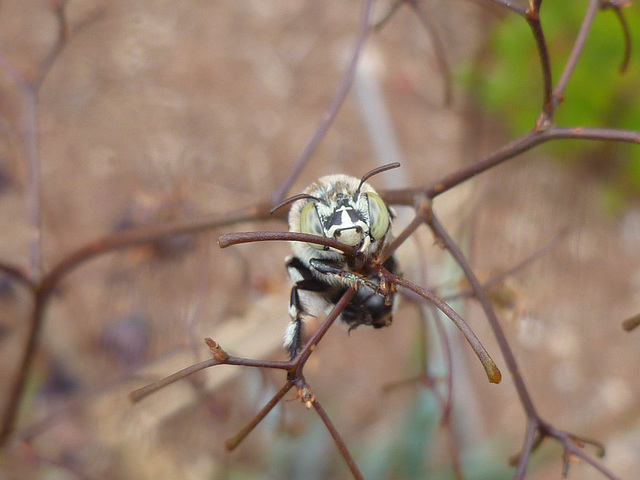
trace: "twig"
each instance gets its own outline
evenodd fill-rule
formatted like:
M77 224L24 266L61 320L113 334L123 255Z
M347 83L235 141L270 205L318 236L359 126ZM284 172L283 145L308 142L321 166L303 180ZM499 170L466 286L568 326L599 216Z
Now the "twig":
M225 441L225 448L230 451L235 449L246 437L266 416L280 401L294 385L292 381L287 381L283 386L256 415L252 418L248 424L244 427L234 436Z
M363 7L359 30L351 60L334 97L327 111L324 115L314 133L305 146L302 152L290 169L287 176L271 197L271 204L276 205L282 201L326 134L338 113L353 83L360 57L370 31L370 20L373 7L373 0L363 0Z
M429 225L436 236L440 239L462 269L470 284L488 320L513 381L522 405L529 421L539 418L523 378L520 373L519 368L512 350L488 298L471 267L460 249L440 223L435 214L432 214ZM524 473L528 460L528 456L523 456L518 467Z
M263 203L222 215L207 216L196 219L178 221L156 226L138 228L97 239L74 251L59 262L33 287L35 296L34 303L29 319L27 338L18 370L9 390L7 405L2 413L2 422L0 426L0 446L6 442L13 430L17 417L18 406L23 394L27 378L39 340L45 311L52 293L63 278L76 268L92 258L120 249L153 242L171 235L188 233L192 234L243 221L260 218L269 218L269 206Z
M608 0L601 0L601 9L605 10L610 9L613 11L621 25L623 31L624 47L623 59L619 68L620 73L624 74L626 71L630 62L632 45L630 31L628 23L622 12L622 7L627 5L631 2L623 2Z
M543 129L549 126L547 122L552 114L553 105L552 102L552 90L553 86L552 79L551 63L547 44L540 20L540 1L535 1L526 11L525 18L531 29L537 48L543 80L543 92L542 113L541 118L544 120L539 120L536 129Z
M348 255L356 255L356 249L348 246L333 239L316 235L293 232L262 232L241 232L226 234L219 237L218 242L220 248L226 248L233 245L256 242L269 241L296 241L321 245L336 249Z
M357 480L364 480L364 478L357 466L353 458L348 450L344 441L338 433L326 412L323 408L318 400L314 396L311 402L312 405L330 433L338 449L345 460L353 476Z
M556 108L563 100L564 92L573 73L584 48L588 34L594 19L600 7L600 0L590 0L589 4L570 54L567 60L563 71L554 89L552 100L553 104L549 114L548 121L551 122Z
M564 127L552 126L546 130L541 131L533 130L505 145L479 160L448 175L425 188L408 188L400 190L388 190L379 192L386 203L401 205L413 205L417 196L422 195L432 199L470 179L502 163L513 159L519 155L537 146L552 140L567 139L623 142L632 143L640 145L640 131L623 130L602 128Z
M481 362L487 376L491 383L500 383L502 376L498 368L474 333L462 318L447 304L434 294L423 288L401 277L392 276L394 284L408 289L423 297L435 306L446 315L447 315L463 334Z

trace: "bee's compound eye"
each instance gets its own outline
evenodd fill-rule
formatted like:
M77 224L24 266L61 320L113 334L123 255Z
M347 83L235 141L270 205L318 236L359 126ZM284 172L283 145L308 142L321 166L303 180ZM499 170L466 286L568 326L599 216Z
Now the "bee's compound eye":
M300 215L300 227L301 233L310 234L321 236L325 236L321 221L315 206L315 202L308 202L303 208ZM312 247L323 251L324 246L316 244L310 243L308 244Z
M365 194L368 200L369 215L370 223L370 233L374 240L382 238L389 228L390 221L388 208L382 199L377 194L369 192Z

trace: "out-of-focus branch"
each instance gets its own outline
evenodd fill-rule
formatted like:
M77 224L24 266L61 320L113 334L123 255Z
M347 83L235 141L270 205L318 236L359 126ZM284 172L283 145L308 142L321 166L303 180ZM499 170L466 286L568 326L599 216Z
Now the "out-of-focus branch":
M363 7L359 30L352 57L336 93L330 105L313 134L305 146L302 152L290 169L287 176L273 194L271 198L272 205L276 205L282 201L328 131L339 111L353 83L360 58L369 35L371 14L373 7L373 0L363 0Z

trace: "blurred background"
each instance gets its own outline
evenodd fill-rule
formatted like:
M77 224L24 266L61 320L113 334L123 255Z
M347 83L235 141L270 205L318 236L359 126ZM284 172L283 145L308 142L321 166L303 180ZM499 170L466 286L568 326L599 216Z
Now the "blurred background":
M363 2L284 0L68 1L65 8L70 36L39 89L37 109L42 196L42 253L45 272L76 249L97 237L135 227L226 212L270 198L314 132L341 80L356 39ZM289 285L284 267L287 244L259 243L219 250L217 236L230 231L283 230L286 224L275 221L244 224L194 236L177 236L152 245L126 249L87 262L64 280L52 300L14 438L0 458L0 479L342 479L350 475L322 423L298 402L282 402L233 453L225 452L223 442L243 426L285 382L281 373L219 366L173 385L132 406L129 392L210 356L202 338L211 336L233 355L284 360L281 337L288 322ZM508 270L536 252L543 252L536 261L505 279L492 292L500 318L539 411L552 425L606 444L604 463L622 478L634 478L640 468L640 382L640 332L624 333L619 323L640 311L640 151L637 146L569 141L542 146L437 198L433 208L468 254L479 276L485 279ZM432 1L420 3L434 31L429 33L413 10L405 5L369 39L354 86L328 134L289 194L297 194L320 175L342 172L359 177L379 164L399 160L403 167L370 180L377 189L426 186L533 128L542 99L539 65L531 32L524 20L488 2ZM305 376L368 479L453 479L455 455L468 479L511 479L510 457L518 453L524 436L525 417L484 316L475 303L454 303L503 370L503 383L491 386L465 341L450 329L454 353L454 408L451 429L440 427L441 409L432 392L417 382L384 392L383 387L420 372L421 320L414 305L404 302L389 329L332 329L306 365ZM0 11L0 260L27 266L31 231L27 209L29 105L11 70L29 81L55 41L58 27L52 1L3 0ZM625 38L612 10L600 13L556 119L559 125L640 129L640 56L635 49L625 76L620 74ZM0 403L4 406L22 351L31 302L26 289L0 274ZM398 252L406 277L447 295L465 286L460 274L425 229ZM587 2L545 2L542 17L557 80L578 30ZM562 450L550 440L533 455L527 479L560 479ZM446 375L446 367L428 319L430 373ZM636 45L640 34L640 8L634 5L624 10ZM602 479L590 466L575 462L568 478ZM447 77L437 56L442 54L450 68L452 101L447 103ZM392 2L378 1L373 17L383 18ZM400 225L408 214L398 209Z

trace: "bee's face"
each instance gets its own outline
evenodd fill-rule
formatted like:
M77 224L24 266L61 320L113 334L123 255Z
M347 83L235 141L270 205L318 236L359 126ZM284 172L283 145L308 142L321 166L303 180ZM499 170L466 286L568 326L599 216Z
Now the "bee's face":
M366 255L375 251L390 229L390 216L388 208L372 187L365 183L360 186L360 180L346 175L333 175L323 177L306 189L305 193L315 197L297 201L291 208L289 219L291 231L317 235L337 240L341 243L355 248ZM315 249L326 250L322 245L308 244Z

